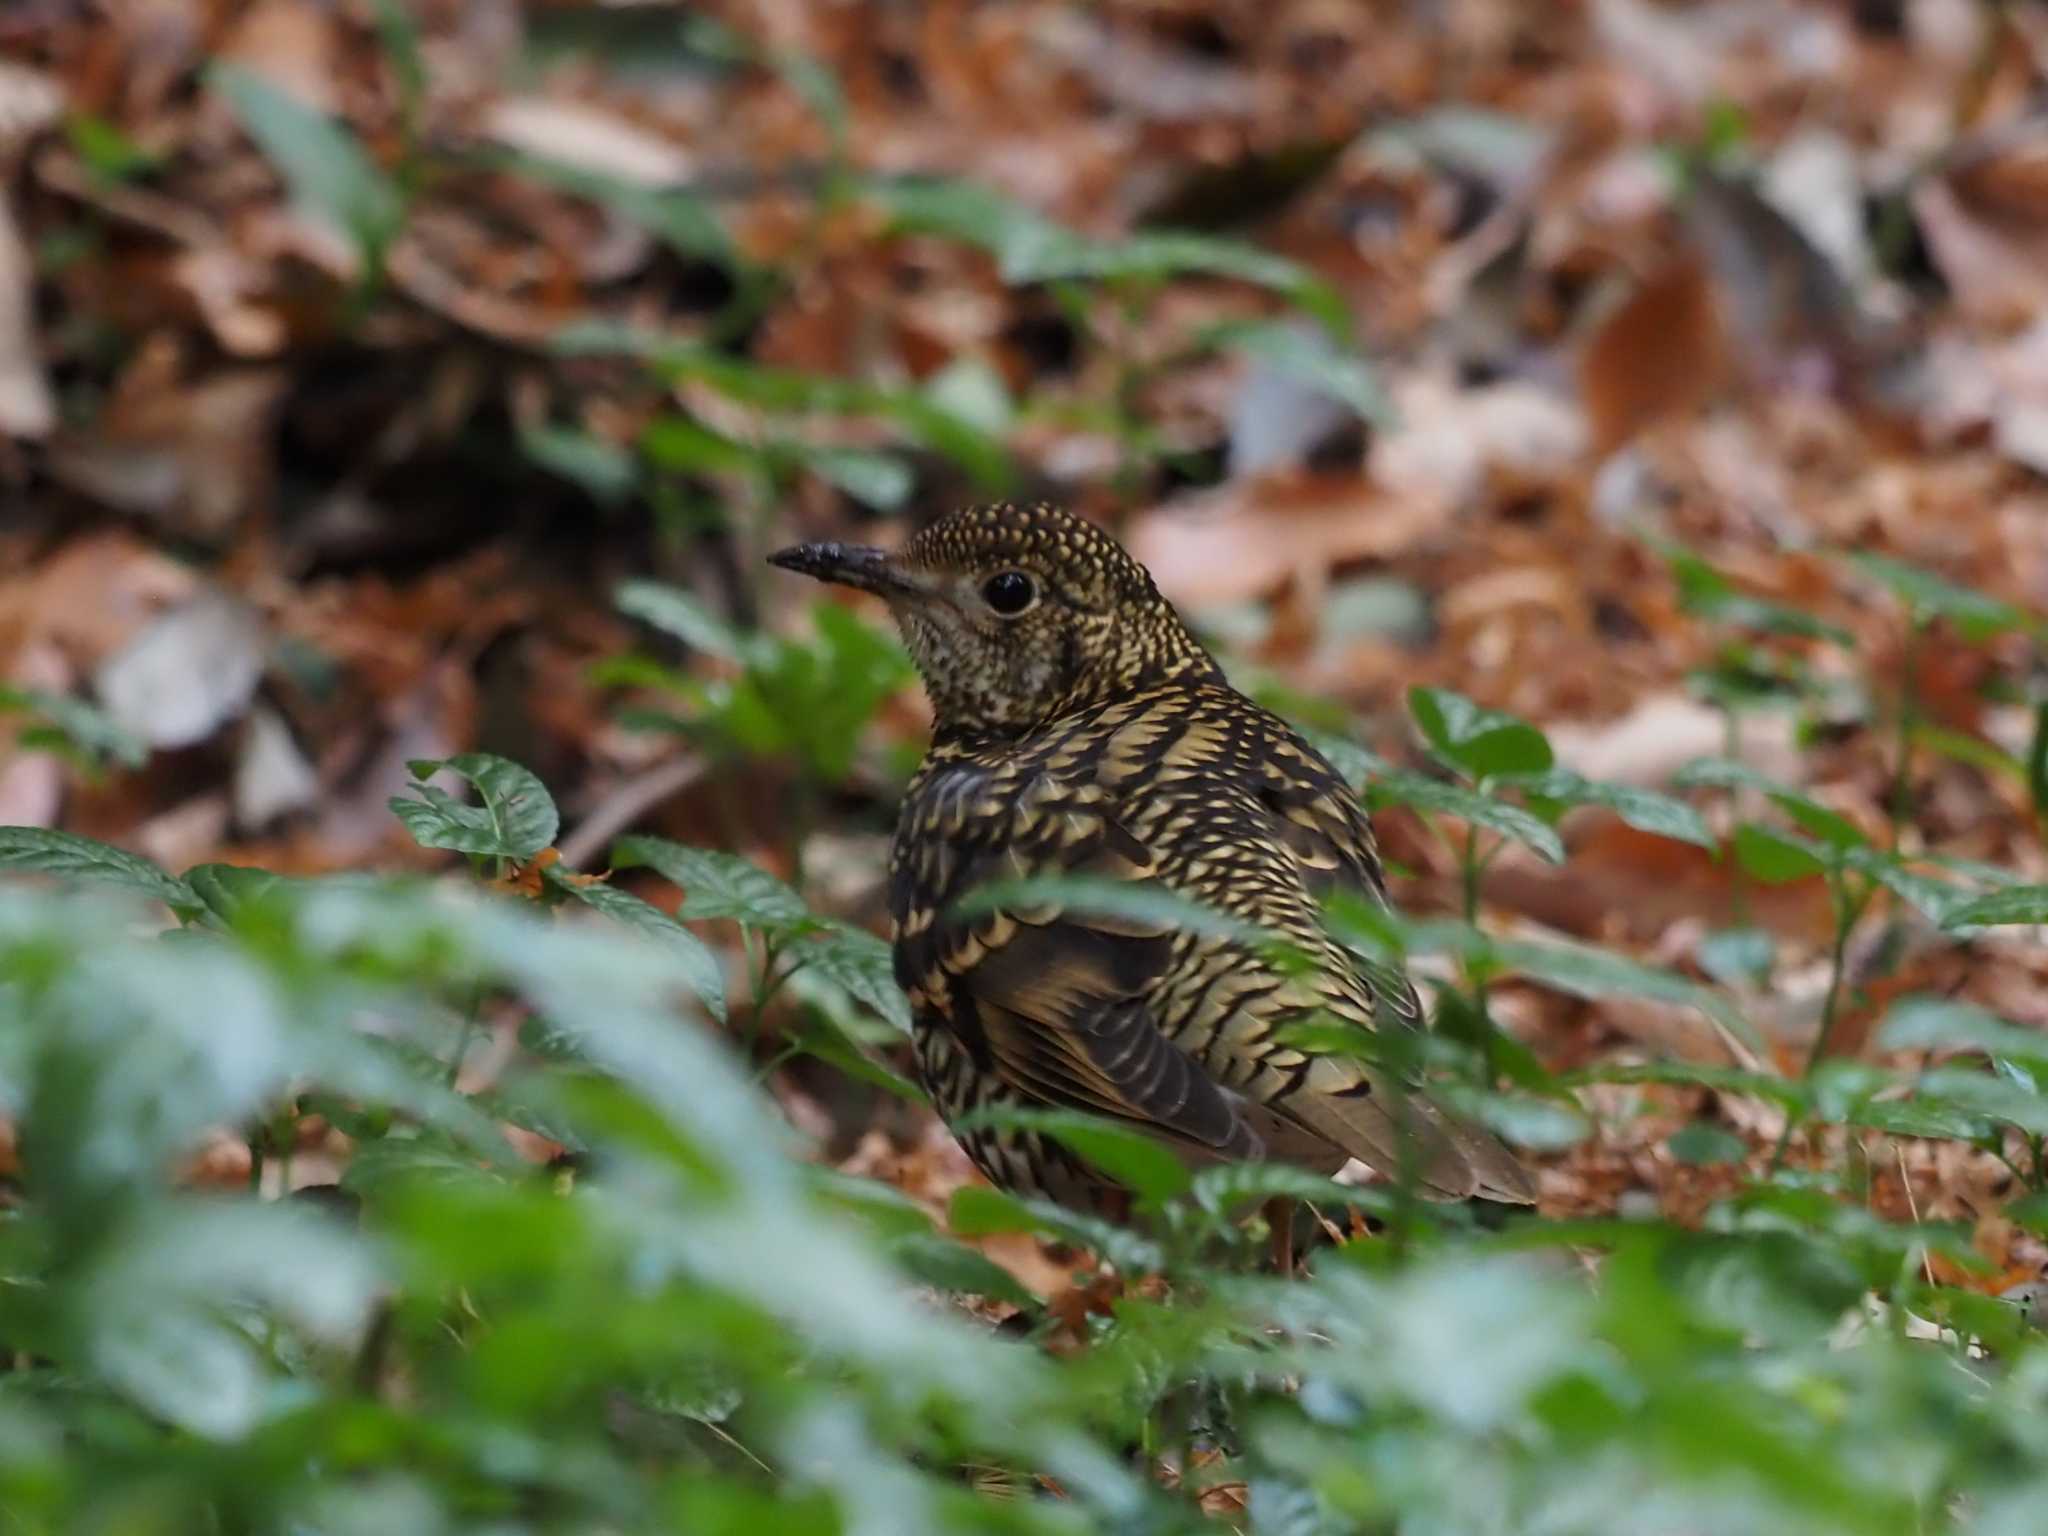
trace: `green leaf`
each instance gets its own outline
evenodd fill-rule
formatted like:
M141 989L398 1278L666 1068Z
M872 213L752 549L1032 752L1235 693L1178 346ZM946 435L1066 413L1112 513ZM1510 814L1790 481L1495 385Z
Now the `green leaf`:
M1883 1050L1927 1050L1975 1051L1994 1056L2048 1063L2048 1034L2014 1025L1976 1006L1956 1000L1927 996L1902 998L1888 1010L1875 1041Z
M2048 1235L2048 1191L2038 1191L2006 1203L1999 1211L2002 1217L2038 1235Z
M1386 759L1344 736L1305 727L1297 723L1296 728L1300 735L1324 757L1354 791L1364 791L1374 778L1395 771Z
M1235 1219L1254 1203L1277 1198L1296 1200L1327 1208L1357 1208L1384 1215L1393 1206L1393 1196L1383 1187L1348 1185L1292 1164L1273 1162L1246 1162L1207 1167L1194 1175L1189 1191L1198 1207L1218 1219Z
M1743 985L1760 988L1768 979L1775 960L1776 946L1771 934L1762 928L1746 927L1714 931L1702 938L1695 952L1698 963L1714 980L1728 986Z
M1783 884L1824 874L1831 867L1823 847L1806 839L1752 823L1743 823L1736 828L1732 844L1738 866L1748 875L1767 884Z
M1042 1232L1091 1250L1128 1276L1157 1272L1165 1266L1164 1250L1150 1240L1101 1219L1068 1211L1048 1201L1025 1199L985 1186L969 1185L954 1192L949 1211L948 1223L953 1231L965 1238L1007 1232Z
M1846 558L1866 575L1879 582L1908 605L1916 623L1939 617L1948 620L1964 638L1979 642L2013 630L2034 630L2038 626L2023 610L1973 589L1957 585L1915 566L1875 553L1853 552Z
M851 448L805 446L793 448L796 457L818 476L863 503L879 511L894 511L903 505L915 487L915 476L909 465L897 455Z
M163 903L181 916L196 915L204 905L190 886L149 860L97 840L55 830L29 827L0 826L0 869L45 874L71 879L103 882L129 887Z
M723 968L715 954L696 935L650 903L609 883L579 878L555 865L544 871L549 884L610 919L648 936L669 950L690 974L692 989L717 1021L725 1022L727 1014Z
M603 207L643 229L684 258L701 258L729 266L738 264L732 241L710 206L689 191L628 180L541 155L521 152L503 156L507 169Z
M1947 926L1952 914L1971 899L1971 893L1951 884L1906 868L1897 857L1868 848L1852 849L1846 861L1849 866L1867 875L1938 926Z
M1916 719L1909 727L1909 736L1913 745L1987 773L2005 775L2024 785L2028 780L2027 765L2003 749L1979 736Z
M922 389L881 386L836 376L768 367L715 350L696 340L600 321L571 324L555 334L551 344L556 351L573 355L612 354L639 357L668 379L696 381L736 401L768 411L880 417L895 422L904 432L955 461L986 491L1001 495L1017 481L1016 466L1000 443L973 424L939 405ZM762 454L691 422L693 452L723 441L734 469L760 464Z
M1668 544L1659 550L1670 564L1678 585L1681 607L1699 617L1743 629L1809 639L1821 639L1846 648L1853 646L1853 636L1843 629L1796 608L1741 592L1727 576L1687 550Z
M536 776L516 762L489 754L470 753L443 760L416 760L407 766L417 782L412 786L417 798L394 797L388 804L421 847L447 849L468 854L529 860L552 843L559 828L559 816L550 793ZM445 769L468 781L477 792L478 804L464 804L426 781Z
M207 73L208 84L227 101L250 136L282 174L300 211L355 239L371 265L395 237L405 218L404 198L396 185L368 156L356 138L343 125L313 109L262 76L233 63L212 64Z
M614 605L621 611L679 639L695 650L733 662L746 663L762 657L762 642L756 637L744 635L687 593L666 584L644 580L633 580L623 583L614 594Z
M1345 405L1364 420L1384 427L1394 422L1395 413L1373 367L1361 356L1336 349L1327 334L1282 321L1229 322L1202 333L1201 344L1242 352Z
M1808 1100L1806 1085L1800 1080L1703 1063L1679 1061L1666 1061L1635 1064L1608 1064L1564 1075L1563 1081L1570 1085L1593 1083L1636 1084L1646 1083L1709 1088L1718 1093L1744 1094L1803 1112Z
M1371 806L1402 805L1428 812L1449 815L1522 843L1550 862L1562 863L1566 857L1563 844L1555 830L1527 810L1481 792L1406 772L1395 772L1382 775L1369 784L1366 797Z
M0 685L0 711L17 710L40 717L61 743L90 762L104 757L130 768L142 766L150 756L147 744L99 708L79 698L33 689ZM29 741L29 732L23 732L24 745L43 745L47 743Z
M1983 1116L2012 1125L2032 1134L2048 1136L2048 1098L2005 1079L1962 1066L1940 1067L1923 1075L1916 1085L1915 1101L1942 1108L1952 1114Z
M1007 1271L981 1253L958 1242L929 1232L905 1234L888 1244L886 1252L911 1277L938 1290L978 1296L991 1300L1006 1302L1027 1310L1036 1310L1039 1301Z
M64 127L69 144L94 178L107 182L125 181L152 174L160 168L164 159L163 151L145 148L103 117L75 112L66 116Z
M407 140L417 138L419 117L427 87L427 69L416 19L406 8L402 0L375 0L374 9L378 38L386 61L397 83Z
M1773 796L1774 800L1801 829L1819 841L1836 850L1862 850L1869 848L1869 840L1859 827L1847 818L1802 796Z
M1973 1141L1985 1135L1989 1128L1987 1118L1976 1111L1935 1094L1919 1092L1910 1099L1875 1099L1863 1101L1845 1110L1839 1118L1842 1123L1878 1131L1888 1135L1919 1138Z
M1413 687L1408 696L1410 710L1428 743L1440 754L1478 780L1509 773L1536 774L1552 768L1554 759L1548 741L1536 727L1512 715L1482 707L1463 695L1447 689Z
M1333 1536L1348 1526L1333 1519L1313 1488L1271 1475L1260 1475L1250 1482L1247 1491L1247 1512L1250 1517L1250 1536Z
M793 944L788 952L789 960L815 979L822 979L865 1006L899 1033L908 1036L913 1023L908 999L896 981L890 944L862 929L836 923Z
M1105 1118L1073 1110L998 1106L979 1109L960 1122L963 1128L990 1126L1000 1129L1030 1131L1051 1137L1129 1190L1148 1206L1157 1207L1188 1192L1192 1178L1182 1161L1154 1138Z
M228 1443L252 1431L268 1415L271 1366L249 1335L225 1319L238 1304L338 1345L357 1335L374 1302L382 1277L363 1243L307 1210L281 1202L161 1200L105 1236L92 1270L73 1275L95 1375L164 1420L198 1436ZM147 1275L147 1285L126 1278Z
M1649 966L1614 953L1584 945L1522 941L1492 941L1490 954L1504 967L1574 995L1595 999L1612 995L1633 996L1690 1007L1713 1019L1755 1048L1763 1044L1752 1023L1721 994L1669 971Z
M1964 900L1949 909L1942 920L1943 927L1950 928L2048 924L2048 884L2011 887Z
M862 1043L849 1037L836 1023L822 1022L803 1029L790 1038L790 1046L830 1065L851 1079L868 1084L912 1104L928 1104L928 1097L919 1086L870 1054ZM800 973L794 984L802 983Z
M1868 847L1869 839L1854 823L1800 791L1775 780L1738 761L1720 758L1697 759L1683 766L1673 778L1678 787L1750 788L1762 793L1805 832L1836 849Z
M1556 768L1540 773L1514 773L1498 776L1495 788L1516 788L1533 799L1571 806L1596 806L1613 811L1624 823L1641 831L1713 850L1719 845L1698 811L1681 800L1651 791L1588 780L1566 769Z
M1748 1153L1747 1144L1738 1136L1722 1127L1705 1122L1693 1122L1672 1135L1666 1144L1673 1158L1680 1163L1696 1166L1741 1163Z
M1582 1110L1567 1100L1476 1089L1465 1083L1446 1081L1434 1086L1431 1097L1464 1119L1486 1127L1514 1145L1540 1151L1559 1150L1586 1141L1596 1129Z
M187 870L182 877L204 904L209 914L231 927L245 907L253 903L260 905L292 883L286 877L265 869L208 862Z
M770 460L765 450L737 440L686 415L668 414L655 417L642 431L637 444L639 452L654 468L678 474L721 474L752 471L765 468Z
M943 234L990 250L1006 283L1021 284L1075 279L1159 281L1179 275L1202 274L1231 278L1279 292L1340 338L1350 333L1350 319L1344 302L1329 285L1297 263L1240 242L1190 233L1158 232L1105 241L1091 239L981 185L965 181L872 178L864 184L865 195L882 206L898 227Z
M565 481L582 488L596 503L609 508L623 503L639 489L639 468L631 451L578 427L559 424L521 425L518 436L521 449L534 464Z
M814 924L801 898L791 887L734 854L693 848L653 836L628 836L613 844L612 861L615 868L650 867L685 892L678 916L686 920L729 919L779 935L809 928Z
M1007 432L1016 420L1018 407L1002 374L979 354L961 353L924 382L924 393L932 405L993 436Z
M2037 818L2048 816L2048 696L2034 701L2033 721L2025 759L2025 771L2030 800Z

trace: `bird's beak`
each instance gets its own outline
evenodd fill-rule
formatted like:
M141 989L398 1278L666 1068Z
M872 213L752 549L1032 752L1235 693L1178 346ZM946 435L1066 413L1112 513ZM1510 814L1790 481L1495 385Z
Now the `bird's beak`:
M928 586L894 554L878 548L829 542L814 542L789 547L767 557L770 564L826 582L843 585L889 597L897 597L926 594Z

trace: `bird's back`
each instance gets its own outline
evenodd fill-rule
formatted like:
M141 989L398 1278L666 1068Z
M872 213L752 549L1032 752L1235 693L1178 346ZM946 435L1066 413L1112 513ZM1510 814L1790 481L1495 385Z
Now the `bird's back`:
M891 865L899 976L912 996L926 1083L949 1122L991 1105L1075 1104L1125 1118L1200 1156L1281 1156L1334 1170L1350 1155L1417 1177L1429 1193L1527 1199L1526 1176L1490 1134L1455 1122L1395 1076L1288 1043L1288 1026L1318 1021L1403 1030L1421 1023L1414 991L1399 970L1369 965L1329 938L1319 901L1335 888L1383 899L1370 828L1342 777L1286 724L1212 675L1137 689L1016 738L941 734L906 798ZM1314 963L1293 973L1217 926L1084 911L1085 899L963 919L946 910L977 884L1036 875L1159 888L1283 940ZM1097 1178L1040 1136L985 1128L962 1136L973 1156L996 1181L1074 1203L1093 1203Z

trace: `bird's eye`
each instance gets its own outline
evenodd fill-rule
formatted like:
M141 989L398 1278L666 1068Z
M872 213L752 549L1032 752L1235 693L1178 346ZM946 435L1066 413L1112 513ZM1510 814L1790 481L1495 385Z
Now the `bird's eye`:
M1032 606L1037 597L1037 588L1031 577L1020 571L1011 570L998 573L985 581L981 589L982 597L996 614L1005 617L1017 616Z

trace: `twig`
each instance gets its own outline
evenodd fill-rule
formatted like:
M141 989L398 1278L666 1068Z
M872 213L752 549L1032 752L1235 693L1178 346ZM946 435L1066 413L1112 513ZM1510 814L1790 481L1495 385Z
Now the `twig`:
M576 870L595 858L608 843L658 803L696 783L707 771L709 765L702 757L688 754L665 760L629 778L614 788L558 846L562 867Z
M1904 1157L1902 1144L1895 1140L1893 1144L1902 1185L1912 1222L1916 1228L1921 1225L1921 1217ZM1929 1287L1933 1287L1936 1283L1931 1263L1931 1254L1923 1241L1922 1248L1923 1271Z

